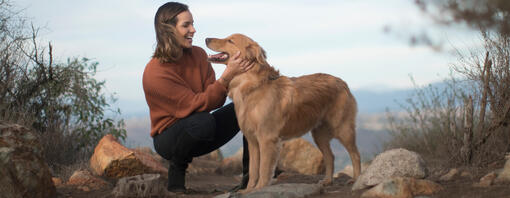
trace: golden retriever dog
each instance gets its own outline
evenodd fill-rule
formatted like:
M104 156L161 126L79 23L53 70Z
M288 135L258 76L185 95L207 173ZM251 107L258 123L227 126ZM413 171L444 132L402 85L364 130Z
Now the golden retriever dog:
M322 153L326 168L325 177L320 183L324 185L331 184L334 166L334 156L330 147L331 138L337 138L349 153L354 169L354 180L360 175L360 156L355 141L355 120L357 112L357 104L346 83L337 77L321 73L296 77L288 77L280 75L272 66L267 63L265 51L255 42L247 36L240 34L234 34L223 39L211 38L206 39L207 47L219 54L209 56L209 62L226 64L229 58L239 51L241 57L255 62L254 66L249 70L234 77L230 82L228 88L228 96L233 100L239 125L248 142L249 156L249 180L247 188L244 193L269 185L276 167L282 141L301 136L311 130L314 141Z

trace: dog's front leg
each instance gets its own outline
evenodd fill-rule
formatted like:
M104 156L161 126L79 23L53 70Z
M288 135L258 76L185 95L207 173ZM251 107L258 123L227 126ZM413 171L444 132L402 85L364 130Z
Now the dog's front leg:
M242 193L247 193L253 190L255 187L259 179L259 167L260 161L259 144L255 137L252 135L245 134L248 143L249 159L249 179L246 190L239 191Z
M280 150L279 138L272 138L264 137L259 140L260 152L260 168L259 179L255 189L259 189L270 184L271 178L273 177L274 171L276 167L277 160Z

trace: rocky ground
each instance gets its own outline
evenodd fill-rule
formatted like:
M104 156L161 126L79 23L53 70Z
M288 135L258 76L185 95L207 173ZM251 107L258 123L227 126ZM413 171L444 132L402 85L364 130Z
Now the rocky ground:
M442 181L437 177L427 178L441 185L444 189L438 193L428 197L443 198L501 198L510 197L510 184L496 184L486 187L473 187L473 185L479 182L480 178L488 172L477 171L476 175L464 176L458 175L447 181ZM223 176L212 173L205 175L194 175L192 174L187 176L187 187L191 189L190 194L181 194L172 197L214 197L225 193L239 182L240 176ZM366 190L361 190L353 192L351 190L352 185L348 182L350 177L342 174L334 179L333 185L322 188L320 193L310 197L327 197L358 198ZM58 197L67 198L87 198L91 197L98 198L105 198L114 197L111 193L116 180L110 180L111 186L101 190L88 190L78 189L77 186L67 185L63 185L57 186ZM282 184L295 183L315 184L323 177L320 175L306 175L295 173L282 173L279 177L274 180L274 185ZM442 172L446 172L444 169Z
M47 165L43 162L36 139L26 128L16 125L0 126L0 142L3 149L0 149L0 197L20 197L109 198L119 194L123 197L138 197L133 195L155 195L149 197L217 197L221 198L256 197L341 197L345 198L360 197L369 193L383 193L377 197L407 198L419 195L429 195L419 197L470 198L510 198L510 155L484 169L465 168L445 169L429 165L416 153L402 149L392 149L377 155L370 163L362 166L362 173L355 183L350 182L352 170L345 169L338 173L331 185L324 187L317 185L323 176L319 175L322 162L310 160L317 158L316 152L310 152L314 148L304 141L296 141L286 147L290 152L283 152L279 161L287 161L280 166L284 172L275 178L272 185L246 195L228 193L229 189L240 183L241 156L237 154L231 157L223 159L219 151L194 159L189 168L186 181L190 192L185 194L169 194L165 189L167 179L162 178L168 165L149 149L140 148L132 149L125 148L110 136L106 136L100 141L87 165L70 169L74 173L69 177L63 174L51 176ZM294 170L287 167L300 167ZM353 187L361 190L352 191Z

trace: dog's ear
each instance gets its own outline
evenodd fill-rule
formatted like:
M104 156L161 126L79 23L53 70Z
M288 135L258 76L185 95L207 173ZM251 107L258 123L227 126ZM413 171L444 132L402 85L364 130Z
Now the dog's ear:
M259 46L255 44L249 44L246 48L246 59L253 61L257 61L258 63L262 64L266 63L266 53L264 49L263 49Z

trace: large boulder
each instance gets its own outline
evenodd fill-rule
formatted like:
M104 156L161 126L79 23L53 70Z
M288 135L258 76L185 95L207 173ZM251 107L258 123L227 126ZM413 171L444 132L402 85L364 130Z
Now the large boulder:
M323 174L325 170L322 153L311 143L302 138L297 138L289 141L284 142L280 153L280 157L278 165L279 169L286 171L291 171L300 173L308 175Z
M56 189L48 166L44 160L41 146L36 136L28 129L20 125L0 123L0 187L1 197L14 197L12 198L32 197L36 198L41 197L56 197Z
M408 177L420 179L425 177L427 174L427 169L424 161L421 156L414 152L409 151L405 149L394 149L386 151L376 156L368 168L364 171L353 185L352 190L358 190L373 186L383 182L388 179L395 177Z
M295 172L308 175L322 174L325 170L325 166L323 161L322 154L319 149L318 149L309 142L302 138L298 138L284 142L279 155L279 160L277 165L279 170L284 171ZM228 157L223 160L220 166L216 171L217 174L230 175L241 174L242 170L242 163L243 149L242 147L232 156Z
M223 159L220 165L216 170L216 173L224 175L234 175L241 174L242 172L242 164L243 148L241 147L235 154L229 157Z
M159 173L163 175L167 175L168 169L164 167L160 161L159 161L152 155L140 150L130 149L125 147L118 142L112 135L108 134L101 139L95 149L90 161L90 166L95 174L112 178L119 178L129 176L140 175L146 173Z

